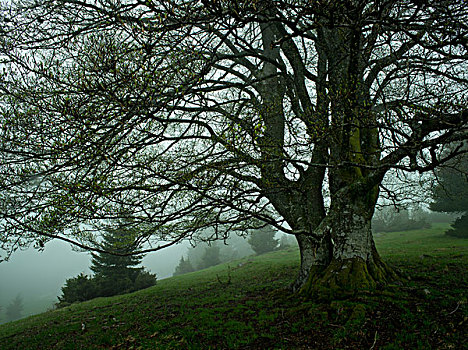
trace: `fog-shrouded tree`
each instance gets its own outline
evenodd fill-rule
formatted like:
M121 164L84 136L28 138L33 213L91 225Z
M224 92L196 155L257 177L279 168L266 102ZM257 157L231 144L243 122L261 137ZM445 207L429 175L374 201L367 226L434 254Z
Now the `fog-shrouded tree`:
M216 264L228 262L255 254L248 243L246 238L236 235L232 235L222 243L217 245L219 248L219 254L215 252L216 259L213 259ZM191 266L196 270L206 267L202 260L205 258L207 248L211 248L210 247L208 242L204 242L188 248L186 261L189 261Z
M398 208L398 210L392 207L387 206L375 212L372 223L373 232L381 233L382 232L391 232L404 231L428 228L431 226L427 219L421 215L417 215L422 211L420 209L412 208L411 212L406 208Z
M6 317L7 321L14 321L19 319L23 317L23 316L22 312L24 308L23 299L19 293L11 302L6 308Z
M278 247L278 241L279 240L275 239L276 231L270 226L265 226L265 227L252 231L248 241L250 245L257 255L273 251Z
M62 239L85 249L100 251L100 228L122 218L120 213L131 213L139 232L128 245L142 244L142 251L155 251L187 239L196 245L200 232L213 232L202 240L224 239L231 233L245 234L250 229L271 225L277 230L296 236L302 263L292 290L311 296L326 289L339 293L377 287L398 277L380 258L372 237L371 220L385 176L394 170L423 173L435 169L465 150L457 145L448 153L442 152L445 144L460 145L467 140L467 104L468 72L467 57L468 11L463 1L344 0L340 1L273 0L133 1L14 0L0 4L0 163L0 238L6 257L13 250L34 244L40 248L50 239Z
M177 265L173 274L173 276L175 276L188 273L195 271L195 270L189 258L186 259L182 256L180 260L178 265Z
M125 230L117 228L118 229L108 229L103 235L103 240L102 245L103 250L111 252L120 252L127 255L120 255L104 253L92 253L92 260L90 269L94 272L95 276L98 276L112 285L122 284L117 288L118 290L129 289L141 269L141 268L136 267L141 263L142 257L141 255L134 255L132 250L128 250L128 245L126 240L130 239Z
M433 187L432 192L434 202L432 202L430 208L436 211L451 213L456 213L463 214L452 223L452 228L447 231L447 235L468 238L468 157L465 153L464 155L453 159L449 162L449 166L439 169L436 172L438 183Z
M197 267L199 269L203 269L223 263L222 262L220 255L220 247L217 243L213 243L205 248L204 251L203 255Z
M290 247L294 247L298 244L297 243L291 236L287 235L282 235L279 241L279 244L278 249L282 250L292 248Z

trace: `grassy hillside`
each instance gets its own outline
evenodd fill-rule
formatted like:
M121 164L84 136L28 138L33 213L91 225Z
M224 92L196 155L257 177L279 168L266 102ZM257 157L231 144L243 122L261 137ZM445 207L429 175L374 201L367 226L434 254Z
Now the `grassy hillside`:
M244 259L193 273L159 281L156 286L136 293L109 298L100 298L58 310L52 311L0 326L0 349L269 349L462 349L468 341L466 332L468 317L467 297L468 283L468 239L453 239L443 235L445 225L436 225L431 229L406 232L389 233L376 237L378 248L386 260L405 275L410 276L408 280L387 290L378 291L376 295L363 295L347 300L315 302L291 298L284 288L293 280L297 270L299 254L296 248Z

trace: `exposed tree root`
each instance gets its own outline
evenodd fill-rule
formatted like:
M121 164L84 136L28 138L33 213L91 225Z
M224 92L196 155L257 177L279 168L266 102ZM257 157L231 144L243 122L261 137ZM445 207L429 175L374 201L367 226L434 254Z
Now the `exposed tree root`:
M358 257L352 259L340 260L334 260L325 268L317 266L312 268L307 281L298 292L301 295L314 298L325 299L329 299L347 297L355 295L360 292L370 291L374 291L393 281L399 279L398 274L386 264L381 259L376 252L371 259L367 262Z

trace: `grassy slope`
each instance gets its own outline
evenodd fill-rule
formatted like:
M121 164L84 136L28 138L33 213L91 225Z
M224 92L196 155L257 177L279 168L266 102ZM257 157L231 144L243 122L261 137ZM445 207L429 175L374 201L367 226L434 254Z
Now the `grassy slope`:
M97 349L102 348L125 349L233 349L272 348L295 349L307 348L318 349L462 349L468 340L465 332L468 318L467 295L468 239L452 239L441 234L446 226L436 224L432 229L381 235L376 238L378 248L386 260L411 278L399 286L370 295L361 295L349 300L316 302L290 298L284 288L294 279L300 254L294 249L248 258L189 274L159 281L156 286L136 293L110 298L100 298L59 310L52 311L0 326L0 349Z

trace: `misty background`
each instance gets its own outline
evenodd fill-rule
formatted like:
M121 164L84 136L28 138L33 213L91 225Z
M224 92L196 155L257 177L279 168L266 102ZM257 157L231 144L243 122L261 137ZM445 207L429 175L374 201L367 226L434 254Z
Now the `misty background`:
M12 301L19 296L23 304L22 317L40 313L53 308L58 301L57 297L61 294L61 290L67 279L74 277L81 273L92 275L90 268L92 255L88 252L75 251L68 243L61 241L51 241L45 245L45 249L41 252L33 248L15 252L8 261L0 262L0 324L6 322L5 310ZM381 234L392 231L403 231L430 227L433 222L453 222L457 215L442 213L430 212L422 209L418 206L410 210L395 210L392 206L387 206L376 212L373 221L374 233ZM188 241L159 251L147 254L143 259L141 265L150 272L157 275L157 281L172 276L182 257L192 263L195 268L204 268L202 261L206 248L209 246L205 243L192 247ZM223 241L213 243L219 246L220 258L221 262L229 261L256 254L247 239L233 234L224 245ZM297 244L292 236L276 233L275 237L280 248L286 240L287 247Z
M10 260L0 263L0 324L8 321L5 312L8 306L18 296L22 303L21 318L53 309L58 301L57 297L62 294L61 289L65 284L66 280L75 277L80 274L93 275L90 269L92 257L91 253L74 250L69 243L57 240L46 243L43 252L32 248L12 254ZM144 256L141 265L151 273L156 274L158 280L171 277L174 273L182 258L189 260L196 270L208 267L203 261L206 257L206 251L209 246L205 243L200 243L193 247L188 241ZM217 246L219 254L219 263L233 260L256 254L246 238L234 234L225 242L214 242L210 246ZM289 246L294 245L295 241L293 237L288 237L273 230L272 234L277 238L275 245L281 246L281 244Z
M91 253L73 251L69 244L61 241L53 241L46 244L44 251L40 252L33 248L23 251L14 252L9 261L0 263L0 304L3 308L3 312L0 316L0 323L6 322L4 312L9 303L19 294L23 300L24 309L22 313L24 317L51 309L57 301L57 296L61 294L61 288L67 279L75 276L80 273L91 274L89 267L91 263ZM143 266L152 273L156 273L158 280L171 276L182 255L188 253L189 243L183 243L158 252L146 255L142 262Z

